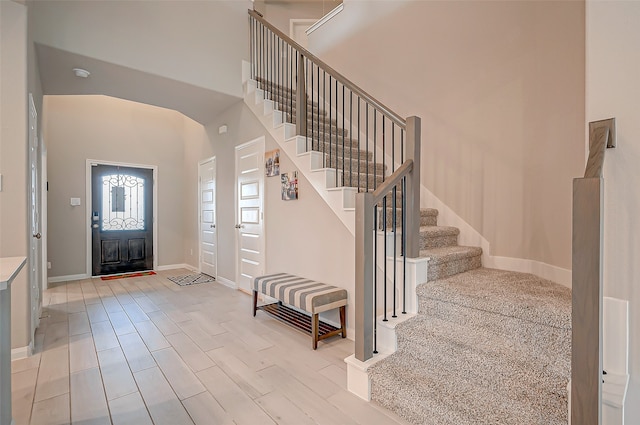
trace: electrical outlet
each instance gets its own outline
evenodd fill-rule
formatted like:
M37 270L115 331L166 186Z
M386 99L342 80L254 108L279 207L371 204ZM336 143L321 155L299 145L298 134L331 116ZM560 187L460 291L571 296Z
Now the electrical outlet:
M52 267L52 266L51 262L47 262L47 269L51 269Z

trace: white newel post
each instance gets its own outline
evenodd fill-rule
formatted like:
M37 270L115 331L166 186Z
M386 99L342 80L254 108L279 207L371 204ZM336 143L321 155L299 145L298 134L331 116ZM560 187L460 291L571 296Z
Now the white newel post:
M24 266L26 262L26 257L9 257L5 258L0 258L0 425L13 425L11 406L12 393L11 386L11 284L20 271Z

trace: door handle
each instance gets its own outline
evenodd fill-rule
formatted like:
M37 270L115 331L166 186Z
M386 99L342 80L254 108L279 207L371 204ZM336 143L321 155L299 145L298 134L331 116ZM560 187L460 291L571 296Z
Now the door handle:
M236 226L235 224L235 228L241 229L239 228L244 228L245 226L241 224L237 224Z
M209 228L213 228L217 227L213 224L209 226L211 227Z
M37 232L39 233L33 235L33 237L35 237L37 239L41 239L41 235L42 236L40 232Z

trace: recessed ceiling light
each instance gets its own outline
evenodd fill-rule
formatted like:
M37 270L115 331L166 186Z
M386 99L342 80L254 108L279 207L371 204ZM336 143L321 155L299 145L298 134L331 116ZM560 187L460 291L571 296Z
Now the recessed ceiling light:
M80 68L74 68L73 71L74 72L76 77L85 78L87 78L90 74L90 72L84 69Z

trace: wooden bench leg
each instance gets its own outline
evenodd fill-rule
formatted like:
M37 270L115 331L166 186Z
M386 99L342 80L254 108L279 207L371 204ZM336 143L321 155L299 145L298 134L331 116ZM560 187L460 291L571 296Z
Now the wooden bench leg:
M312 315L312 344L313 350L317 349L319 334L319 314L317 313Z
M341 332L342 338L346 338L347 334L346 333L346 316L345 312L346 306L341 306L340 309L340 314Z
M253 314L254 318L256 316L257 308L258 292L254 290L253 293Z

